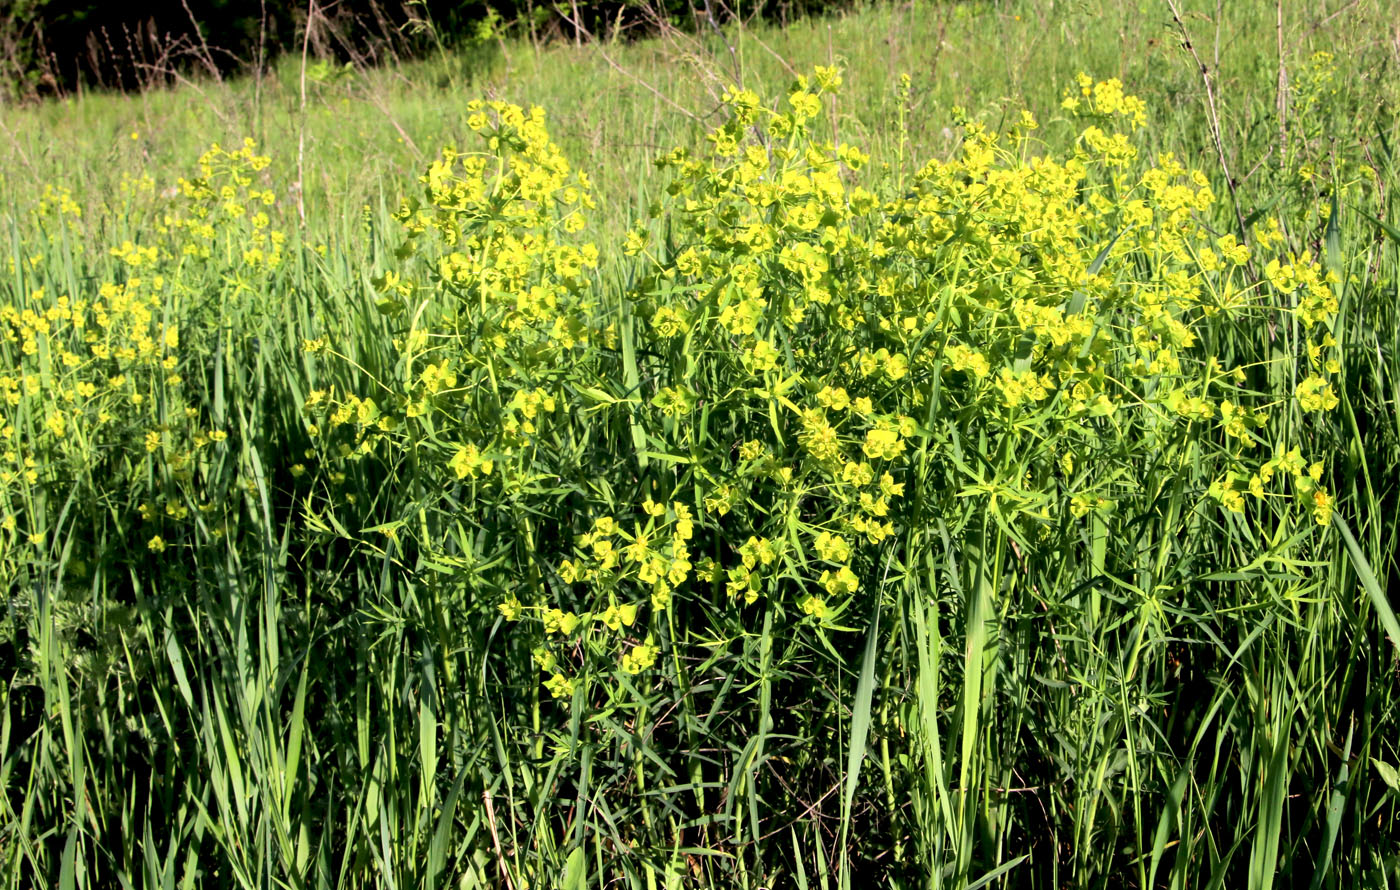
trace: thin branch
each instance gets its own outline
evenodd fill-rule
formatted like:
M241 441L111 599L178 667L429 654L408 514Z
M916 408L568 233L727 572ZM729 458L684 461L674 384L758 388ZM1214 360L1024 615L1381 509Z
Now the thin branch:
M1323 18L1313 23L1309 30L1310 35L1336 18L1356 6L1361 0L1351 0L1351 2L1347 3L1330 14Z
M257 137L261 140L264 134L262 128L262 93L266 56L265 52L267 19L266 0L260 0L260 15L259 38L257 50L257 58L255 70L255 87L254 108L255 122L254 126Z
M9 129L5 122L5 116L0 114L0 129L3 129L11 144L17 156L29 170L31 174L37 177L37 172L32 162L20 143L15 133Z
M499 870L507 888L514 890L514 884L507 866L505 856L502 850L496 826L497 821L490 789L488 788L483 791L483 800L487 813L487 821L491 836Z
M305 227L305 214L304 197L306 185L304 170L304 151L307 95L306 78L309 41L315 14L315 0L308 0L307 17L304 29L300 71L300 99L297 165L298 176L297 187L297 206L301 226Z
M727 48L735 74L735 82L739 87L743 87L743 74L739 64L737 54L734 47L718 24L710 0L704 0L704 5L707 23Z
M195 34L199 41L202 51L201 59L217 82L222 82L221 74L217 66L214 62L208 45L204 37L199 21L195 16L186 0L181 0L182 5L188 16L194 29Z
M626 69L613 60L589 31L583 27L581 22L575 20L574 24L578 27L582 34L588 38L592 47L613 69L631 79L677 111L694 121L700 122L702 118L659 91L652 85Z
M1165 0L1183 40L1183 46L1190 54L1195 63L1204 85L1206 96L1206 107L1209 127L1221 169L1225 177L1227 187L1230 193L1242 244L1248 237L1244 220L1240 207L1236 181L1231 173L1224 149L1214 88L1210 70L1201 60L1184 25L1176 0Z
M1283 32L1283 0L1278 0L1276 8L1276 27L1278 62L1276 106L1278 115L1279 149L1278 166L1283 170L1286 160L1287 136L1286 126L1288 103L1288 82L1285 64Z

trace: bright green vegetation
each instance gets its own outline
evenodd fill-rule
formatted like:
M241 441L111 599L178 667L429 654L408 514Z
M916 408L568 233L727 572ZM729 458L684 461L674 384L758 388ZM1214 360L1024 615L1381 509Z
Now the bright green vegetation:
M1209 95L1167 7L925 4L773 29L580 49L507 43L476 59L449 57L311 82L303 110L298 67L270 78L16 110L3 119L5 273L0 280L0 572L7 584L0 662L0 871L10 886L471 887L1387 887L1400 880L1400 627L1394 611L1400 434L1400 224L1393 210L1396 66L1383 3L1323 4L1302 18L1243 3L1184 15L1197 54L1212 65Z

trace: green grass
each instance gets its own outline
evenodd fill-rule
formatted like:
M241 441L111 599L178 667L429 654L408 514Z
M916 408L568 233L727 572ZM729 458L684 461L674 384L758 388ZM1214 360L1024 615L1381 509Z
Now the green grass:
M608 217L626 218L649 194L653 158L674 146L695 143L716 120L719 94L739 71L746 85L768 92L785 85L793 73L835 60L848 72L833 128L840 137L858 140L877 158L915 158L945 155L954 144L949 109L956 103L988 116L1005 103L1023 103L1042 116L1058 104L1062 88L1080 71L1119 77L1154 109L1153 137L1163 148L1202 161L1212 157L1199 77L1176 35L1165 4L1119 2L1104 4L949 4L879 5L855 15L734 32L735 62L713 34L591 48L513 42L388 69L352 73L329 85L310 84L303 126L298 59L283 59L256 85L249 78L120 96L89 94L9 114L0 139L6 201L22 207L45 181L68 183L87 195L113 194L121 175L150 174L163 189L189 173L191 161L213 141L234 145L250 135L283 165L294 165L303 130L307 203L332 209L310 219L321 228L385 194L391 202L409 187L442 145L464 141L466 100L486 96L546 107L556 142L594 177ZM1228 11L1217 29L1201 4L1186 18L1193 37L1220 66L1217 89L1225 139L1245 188L1262 177L1255 165L1280 163L1275 102L1278 63L1273 9L1248 2ZM1385 12L1366 2L1350 10L1323 5L1285 20L1285 62L1292 68L1317 49L1337 52L1356 117L1334 122L1360 144L1374 144L1376 113L1395 101L1394 52L1387 42ZM903 72L914 78L907 124L901 131L894 83ZM1310 126L1324 130L1324 118L1343 108L1310 110ZM1063 128L1044 137L1062 145L1077 134Z
M1400 216L1394 211L1398 55L1385 2L1328 2L1301 10L1235 3L1189 5L1183 23L1211 72L1233 191L1221 173L1201 79L1165 4L882 4L844 16L727 32L733 52L713 34L581 48L513 42L311 85L303 109L297 60L283 60L266 76L5 109L0 135L0 304L85 295L127 274L105 247L154 241L172 189L210 142L259 141L290 248L279 269L247 269L237 237L220 233L209 256L171 259L162 312L180 322L183 397L155 378L129 429L22 506L42 545L4 537L5 635L0 638L0 874L11 887L856 887L1388 887L1400 880L1400 632L1394 613L1400 475ZM1319 418L1293 405L1307 334L1284 310L1211 326L1210 353L1250 370L1250 389L1273 407L1263 433L1324 461L1337 512L1326 531L1267 507L1241 518L1201 506L1218 454L1109 439L1079 475L1124 490L1122 513L1058 525L1042 540L983 498L953 498L951 451L1004 492L1038 469L1049 421L995 433L974 415L948 416L914 450L895 539L861 563L866 596L826 625L807 622L774 593L744 611L700 588L655 627L663 646L654 675L583 671L569 707L542 689L528 633L498 617L503 597L562 598L558 561L601 510L630 511L644 495L700 499L705 462L750 438L793 436L783 422L718 399L693 435L645 407L657 388L680 380L702 394L731 391L738 361L710 342L679 350L645 334L655 281L615 246L670 181L652 162L673 145L702 146L728 79L776 97L796 71L836 61L847 83L828 108L834 140L856 142L876 160L865 181L898 198L923 160L956 153L955 104L996 129L1022 104L1037 113L1042 151L1063 157L1081 129L1057 107L1077 72L1119 77L1150 109L1143 154L1169 151L1207 173L1220 199L1201 224L1221 233L1277 216L1289 251L1309 251L1339 276L1337 407ZM443 144L473 145L466 102L481 95L543 106L562 153L594 179L598 205L587 233L604 248L593 291L618 340L589 346L574 368L539 373L575 401L516 493L497 496L440 473L450 428L425 433L422 443L346 462L306 428L308 392L328 388L376 398L405 377L405 320L377 278L422 268L394 256L404 239L392 213ZM446 306L422 310L451 339L475 413L500 420L507 369ZM187 474L140 449L148 427L184 436L186 404L197 427L228 432ZM939 253L923 280L943 330L961 266ZM69 185L84 217L68 228L38 218L44 185ZM1107 232L1083 254L1129 288L1146 272L1117 261ZM734 514L771 531L781 514L766 488ZM1308 84L1309 57L1323 49L1338 59L1334 82ZM43 401L26 399L9 417L24 433L42 428ZM188 508L188 522L136 520L145 502ZM665 215L648 223L654 243L687 243ZM808 574L807 556L783 556L785 592ZM2 375L27 366L16 341L4 341ZM1375 187L1340 189L1364 162L1376 169ZM1277 91L1281 62L1291 87L1281 128ZM145 544L158 531L172 538L163 555ZM302 348L319 337L339 359Z

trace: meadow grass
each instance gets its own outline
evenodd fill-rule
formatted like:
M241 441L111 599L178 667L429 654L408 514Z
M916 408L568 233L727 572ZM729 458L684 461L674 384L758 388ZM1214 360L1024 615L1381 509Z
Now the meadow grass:
M1110 3L881 4L829 19L580 47L509 42L311 83L305 104L295 59L248 78L5 109L0 141L5 465L0 565L8 581L0 742L0 868L12 886L854 887L1390 886L1400 878L1400 725L1394 588L1400 451L1400 222L1393 210L1397 46L1384 2L1322 3L1305 11L1237 5ZM787 181L767 205L733 182L713 132L749 145L812 147L776 164L807 176L843 145L840 197L808 226L809 186ZM802 135L756 137L766 117L724 89L736 81L785 112L793 78L833 63L843 72ZM1081 70L1141 98L1148 125L1132 127L1132 105L1064 109ZM1128 133L1137 155L1120 168L1083 133L1090 124ZM476 104L476 97L546 108L548 134ZM1086 164L1083 180L1037 179L1035 158ZM815 259L830 213L854 238ZM1208 260L1227 235L1250 247L1247 261ZM476 131L500 126L514 149L484 148ZM1208 184L1165 174L1167 151ZM463 152L420 183L444 144ZM1210 95L1180 29L1210 68Z

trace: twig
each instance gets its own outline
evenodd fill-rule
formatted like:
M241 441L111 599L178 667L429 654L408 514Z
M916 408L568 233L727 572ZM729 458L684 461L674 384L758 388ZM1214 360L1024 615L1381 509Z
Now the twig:
M218 103L196 82L184 76L175 64L157 65L140 62L133 62L133 69L137 71L148 71L154 75L161 75L197 94L206 101L206 107L216 115L229 130L236 130L237 126L235 121L219 107Z
M211 52L202 32L199 22L191 10L186 0L181 0L182 5L190 20L202 49L201 59L214 77L216 81L222 83L222 78L217 66L213 61Z
M492 796L489 789L484 789L483 794L484 803L487 813L487 821L493 841L493 846L497 857L498 867L507 886L514 890L514 884L505 862L496 827L496 820Z
M5 119L4 115L0 115L0 129L3 129L11 144L16 154L33 175L38 176L37 172L32 162L24 150L17 137L9 128L5 123Z
M832 133L832 142L833 146L839 145L838 118L835 95L829 95L829 104ZM829 23L826 27L827 33L828 67L835 69L834 53L832 43L832 31Z
M297 205L300 222L304 229L305 223L305 213L304 200L305 186L304 163L304 143L306 119L306 104L307 100L306 75L310 32L314 22L315 8L315 0L308 0L307 19L304 27L303 44L300 71L300 110L299 115L297 167L298 174L297 189Z
M1220 36L1222 24L1224 19L1223 10L1223 6L1224 0L1217 0L1216 7L1216 12L1214 21L1215 29L1212 55L1213 55L1212 69L1216 71L1220 70Z
M1260 158L1250 170L1241 177L1241 182L1247 183L1252 177L1275 152L1275 147L1271 145L1262 158Z
M814 801L807 805L805 810L794 817L788 822L759 837L759 841L766 840L781 832L788 830L791 826L795 825L805 817L814 813L821 803L841 788L842 782L838 781L830 786L827 791ZM774 772L774 776L786 786L787 784L770 764L766 763L764 765Z
M1191 55L1201 76L1206 94L1206 107L1209 127L1217 153L1218 160L1229 190L1242 242L1247 240L1246 228L1240 207L1236 182L1230 171L1223 144L1214 90L1209 69L1201 60L1184 25L1176 0L1165 0L1183 40L1183 46Z
M576 22L583 35L590 39L590 44L599 55L615 70L631 79L646 89L658 98L693 121L700 122L702 118L679 104L636 75L619 65L603 48L601 43L580 23Z
M788 60L768 45L754 32L749 32L748 37L754 41L763 49L782 65L793 78L798 77L798 72Z
M1351 0L1351 2L1347 3L1330 14L1323 18L1313 23L1309 29L1309 35L1357 5L1361 0Z
M739 65L738 58L734 47L717 23L711 4L711 0L704 0L704 4L707 22L711 28L725 45L730 55L732 65L735 71L735 84L742 88L743 84L743 75Z
M795 79L798 75L797 71L788 60L774 50L759 37L757 33L748 29L746 20L723 0L714 0L727 15L730 21L737 23L740 34L741 40L745 37L755 42L775 59ZM758 15L757 11L753 12L749 21ZM742 62L739 67L742 69ZM738 84L742 86L742 82Z
M1285 65L1283 35L1283 0L1278 0L1276 8L1276 24L1278 59L1277 90L1276 102L1278 111L1279 145L1278 165L1280 169L1284 168L1286 160L1287 136L1286 128L1288 83Z
M254 87L255 85L254 110L255 120L254 127L258 139L262 140L264 133L262 127L262 90L265 71L265 50L267 17L266 0L260 0L260 24Z
M394 128L403 142L421 159L424 154L409 134L401 125L394 115L370 77L370 72L376 63L373 55L359 52L352 40L339 29L328 23L324 14L320 23L349 58L364 88L366 97ZM392 56L393 49L390 44L386 52ZM395 70L394 74L402 78L402 73ZM405 77L404 82L412 85Z

